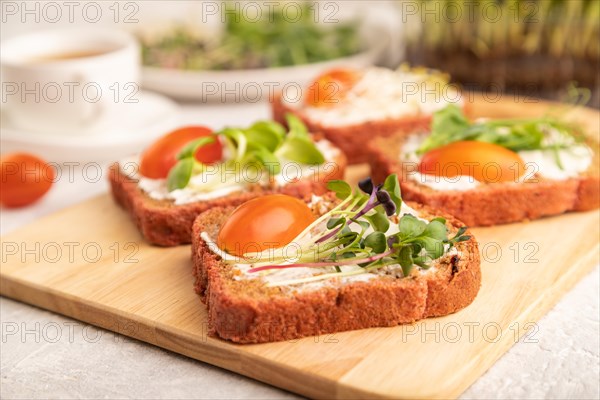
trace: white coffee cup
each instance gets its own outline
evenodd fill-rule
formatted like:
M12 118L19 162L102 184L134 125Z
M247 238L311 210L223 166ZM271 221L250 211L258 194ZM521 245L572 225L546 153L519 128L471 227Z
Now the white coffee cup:
M98 131L110 116L115 107L120 107L129 102L136 102L136 94L139 89L140 51L139 44L132 35L121 31L97 29L63 29L33 33L2 41L1 52L2 111L12 127L35 132L87 133Z

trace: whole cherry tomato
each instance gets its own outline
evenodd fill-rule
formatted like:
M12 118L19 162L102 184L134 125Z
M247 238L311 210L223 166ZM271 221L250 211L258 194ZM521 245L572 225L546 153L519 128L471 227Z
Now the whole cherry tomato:
M55 176L55 172L53 168L43 160L33 155L25 153L11 153L0 157L1 172L0 187L0 204L6 207L20 207L28 205L38 200L48 192L54 182Z

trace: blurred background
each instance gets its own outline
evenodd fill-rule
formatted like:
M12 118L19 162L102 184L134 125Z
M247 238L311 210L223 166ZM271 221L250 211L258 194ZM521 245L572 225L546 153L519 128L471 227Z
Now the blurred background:
M268 101L276 91L295 90L299 93L323 71L338 66L361 68L376 65L394 69L407 64L443 71L470 96L471 92L486 92L492 100L504 97L517 103L538 102L540 98L600 108L600 0L405 0L337 1L333 0L231 1L100 1L0 0L2 52L0 58L2 66L1 140L2 152L29 151L56 163L97 161L107 162L137 153L154 139L184 124L201 124L217 130L226 125L246 124L270 115ZM64 103L68 81L83 79L77 93L84 104L56 104L45 88L57 87ZM116 34L124 37L130 55L100 51L100 59L85 54L105 45ZM101 101L89 101L80 88L91 84L103 89Z
M67 8L60 2L44 1L19 2L2 0L2 40L34 30L54 29L63 26L91 26L126 30L136 35L142 44L143 58L142 84L146 88L159 91L175 98L193 100L208 100L201 97L200 82L207 81L221 83L275 80L281 83L290 80L304 82L320 68L293 69L271 73L270 77L256 73L265 68L279 68L346 59L346 63L360 66L373 63L393 68L404 62L447 71L453 80L468 89L515 93L526 96L560 100L569 97L569 88L575 85L589 89L585 99L590 106L599 107L600 2L596 0L474 0L318 1L314 2L290 1L275 2L169 1L101 2L88 1L74 2L75 6Z
M406 58L413 63L441 69L448 72L454 81L461 83L467 88L482 90L498 90L557 100L565 99L572 84L591 90L587 104L596 107L600 106L599 82L600 74L600 0L487 0L482 1L423 1L419 18L413 18L404 38L407 47ZM440 14L425 12L426 4L439 6Z

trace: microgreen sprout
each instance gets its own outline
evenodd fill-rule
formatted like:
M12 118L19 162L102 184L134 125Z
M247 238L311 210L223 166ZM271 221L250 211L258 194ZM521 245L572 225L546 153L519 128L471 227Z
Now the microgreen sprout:
M582 141L583 137L578 131L577 127L549 116L536 118L510 119L498 119L477 121L473 123L469 121L460 108L455 105L449 105L434 113L431 128L431 133L423 142L417 151L418 154L423 154L436 148L458 141L468 140L481 141L496 144L516 152L526 150L550 150L555 151L570 147Z
M444 218L435 218L430 221L421 219L410 213L400 214L402 210L402 203L397 175L389 175L382 184L376 184L369 178L360 182L357 190L353 190L347 182L337 180L329 182L328 186L342 202L319 218L293 241L295 246L301 247L298 258L291 262L284 259L285 249L269 254L269 261L253 263L248 273L266 273L270 271L294 268L334 268L336 272L319 274L305 278L284 281L270 284L277 286L298 284L326 279L357 275L356 269L344 272L341 268L345 266L360 266L360 273L366 273L388 266L399 267L404 277L408 277L415 266L425 269L429 268L432 261L438 259L458 243L470 239L463 226L451 238Z

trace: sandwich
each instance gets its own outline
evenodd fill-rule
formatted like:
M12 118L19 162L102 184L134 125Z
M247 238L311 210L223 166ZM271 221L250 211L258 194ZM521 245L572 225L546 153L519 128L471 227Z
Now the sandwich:
M470 304L478 293L481 281L480 264L477 242L460 221L437 210L402 200L397 177L392 174L377 186L367 177L354 189L344 181L332 180L327 184L332 193L302 201L286 195L270 195L253 199L237 207L217 207L202 213L193 224L192 253L195 290L207 305L209 334L238 343L256 343L289 340L315 335L367 328L392 326L456 312Z
M299 116L311 130L321 132L345 153L350 164L366 162L368 157L364 150L366 143L375 137L386 136L400 132L408 133L420 130L429 129L432 113L450 104L457 104L462 107L464 103L460 91L448 82L448 77L436 71L423 69L410 69L403 65L398 71L374 67L362 70L339 68L327 71L320 75L298 95L296 91L284 91L274 96L272 103L273 119L283 123L287 113L291 112Z
M457 106L450 105L434 114L431 130L406 136L401 134L370 141L367 151L373 179L379 183L390 173L398 173L404 198L437 208L457 217L469 226L488 226L534 219L571 211L584 211L598 208L600 204L600 192L598 142L584 135L578 127L562 120L547 116L538 118L483 120L471 122Z
M188 127L176 130L159 139L145 150L139 158L123 160L110 166L109 177L112 193L116 202L127 210L146 240L154 245L171 246L190 243L193 222L200 213L214 207L226 207L235 206L255 197L273 193L282 193L300 198L326 192L325 184L328 180L342 178L347 162L342 152L328 141L317 134L311 135L296 117L290 114L287 118L288 131L278 123L271 121L260 121L247 128L226 128L216 133L205 127Z

